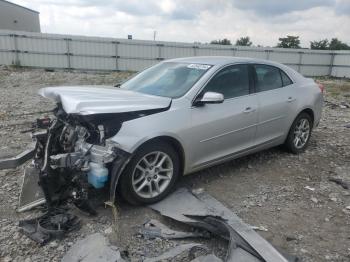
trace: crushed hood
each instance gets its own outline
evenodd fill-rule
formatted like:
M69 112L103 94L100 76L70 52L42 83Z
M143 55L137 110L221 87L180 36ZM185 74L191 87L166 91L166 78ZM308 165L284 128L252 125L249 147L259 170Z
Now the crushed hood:
M167 108L171 102L171 98L149 95L141 93L109 86L64 86L62 87L49 87L40 89L39 94L44 97L52 99L61 104L66 113L73 114L87 115L105 113L114 113L131 112L145 110Z

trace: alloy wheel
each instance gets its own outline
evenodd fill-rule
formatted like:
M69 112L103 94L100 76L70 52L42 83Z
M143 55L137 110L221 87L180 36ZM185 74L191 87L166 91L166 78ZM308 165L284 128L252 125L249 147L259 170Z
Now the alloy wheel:
M294 145L297 149L300 149L304 147L308 140L310 135L310 125L309 120L305 118L301 118L298 122L295 127L294 133L294 137L293 141Z
M132 176L132 185L135 193L141 197L146 198L152 198L156 197L166 190L173 176L173 163L171 158L165 153L160 151L156 151L148 154L142 157L135 167Z

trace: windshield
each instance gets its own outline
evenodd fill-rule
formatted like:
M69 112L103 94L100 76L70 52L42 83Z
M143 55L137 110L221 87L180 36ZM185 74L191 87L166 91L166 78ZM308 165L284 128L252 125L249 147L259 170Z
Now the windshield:
M170 62L165 62L154 66L142 72L120 86L121 88L139 92L147 94L175 98L180 97L186 93L200 78L212 66L203 64L194 64Z

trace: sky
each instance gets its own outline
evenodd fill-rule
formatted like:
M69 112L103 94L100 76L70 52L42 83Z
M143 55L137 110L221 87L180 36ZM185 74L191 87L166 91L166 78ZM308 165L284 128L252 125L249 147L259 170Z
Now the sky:
M299 35L302 47L309 47L310 41L336 37L341 40L350 44L350 0L8 0L40 12L41 31L45 33L53 33L126 38L130 33L134 39L152 40L156 30L156 40L165 41L188 42L197 42L206 43L212 40L225 38L229 39L234 43L239 37L246 36L250 37L254 45L275 46L279 38L288 35Z

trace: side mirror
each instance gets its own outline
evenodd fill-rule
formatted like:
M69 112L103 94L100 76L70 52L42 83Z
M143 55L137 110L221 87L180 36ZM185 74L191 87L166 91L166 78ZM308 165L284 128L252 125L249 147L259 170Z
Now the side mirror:
M201 99L197 100L197 105L212 104L218 104L223 102L224 101L224 97L223 94L214 92L206 92Z

